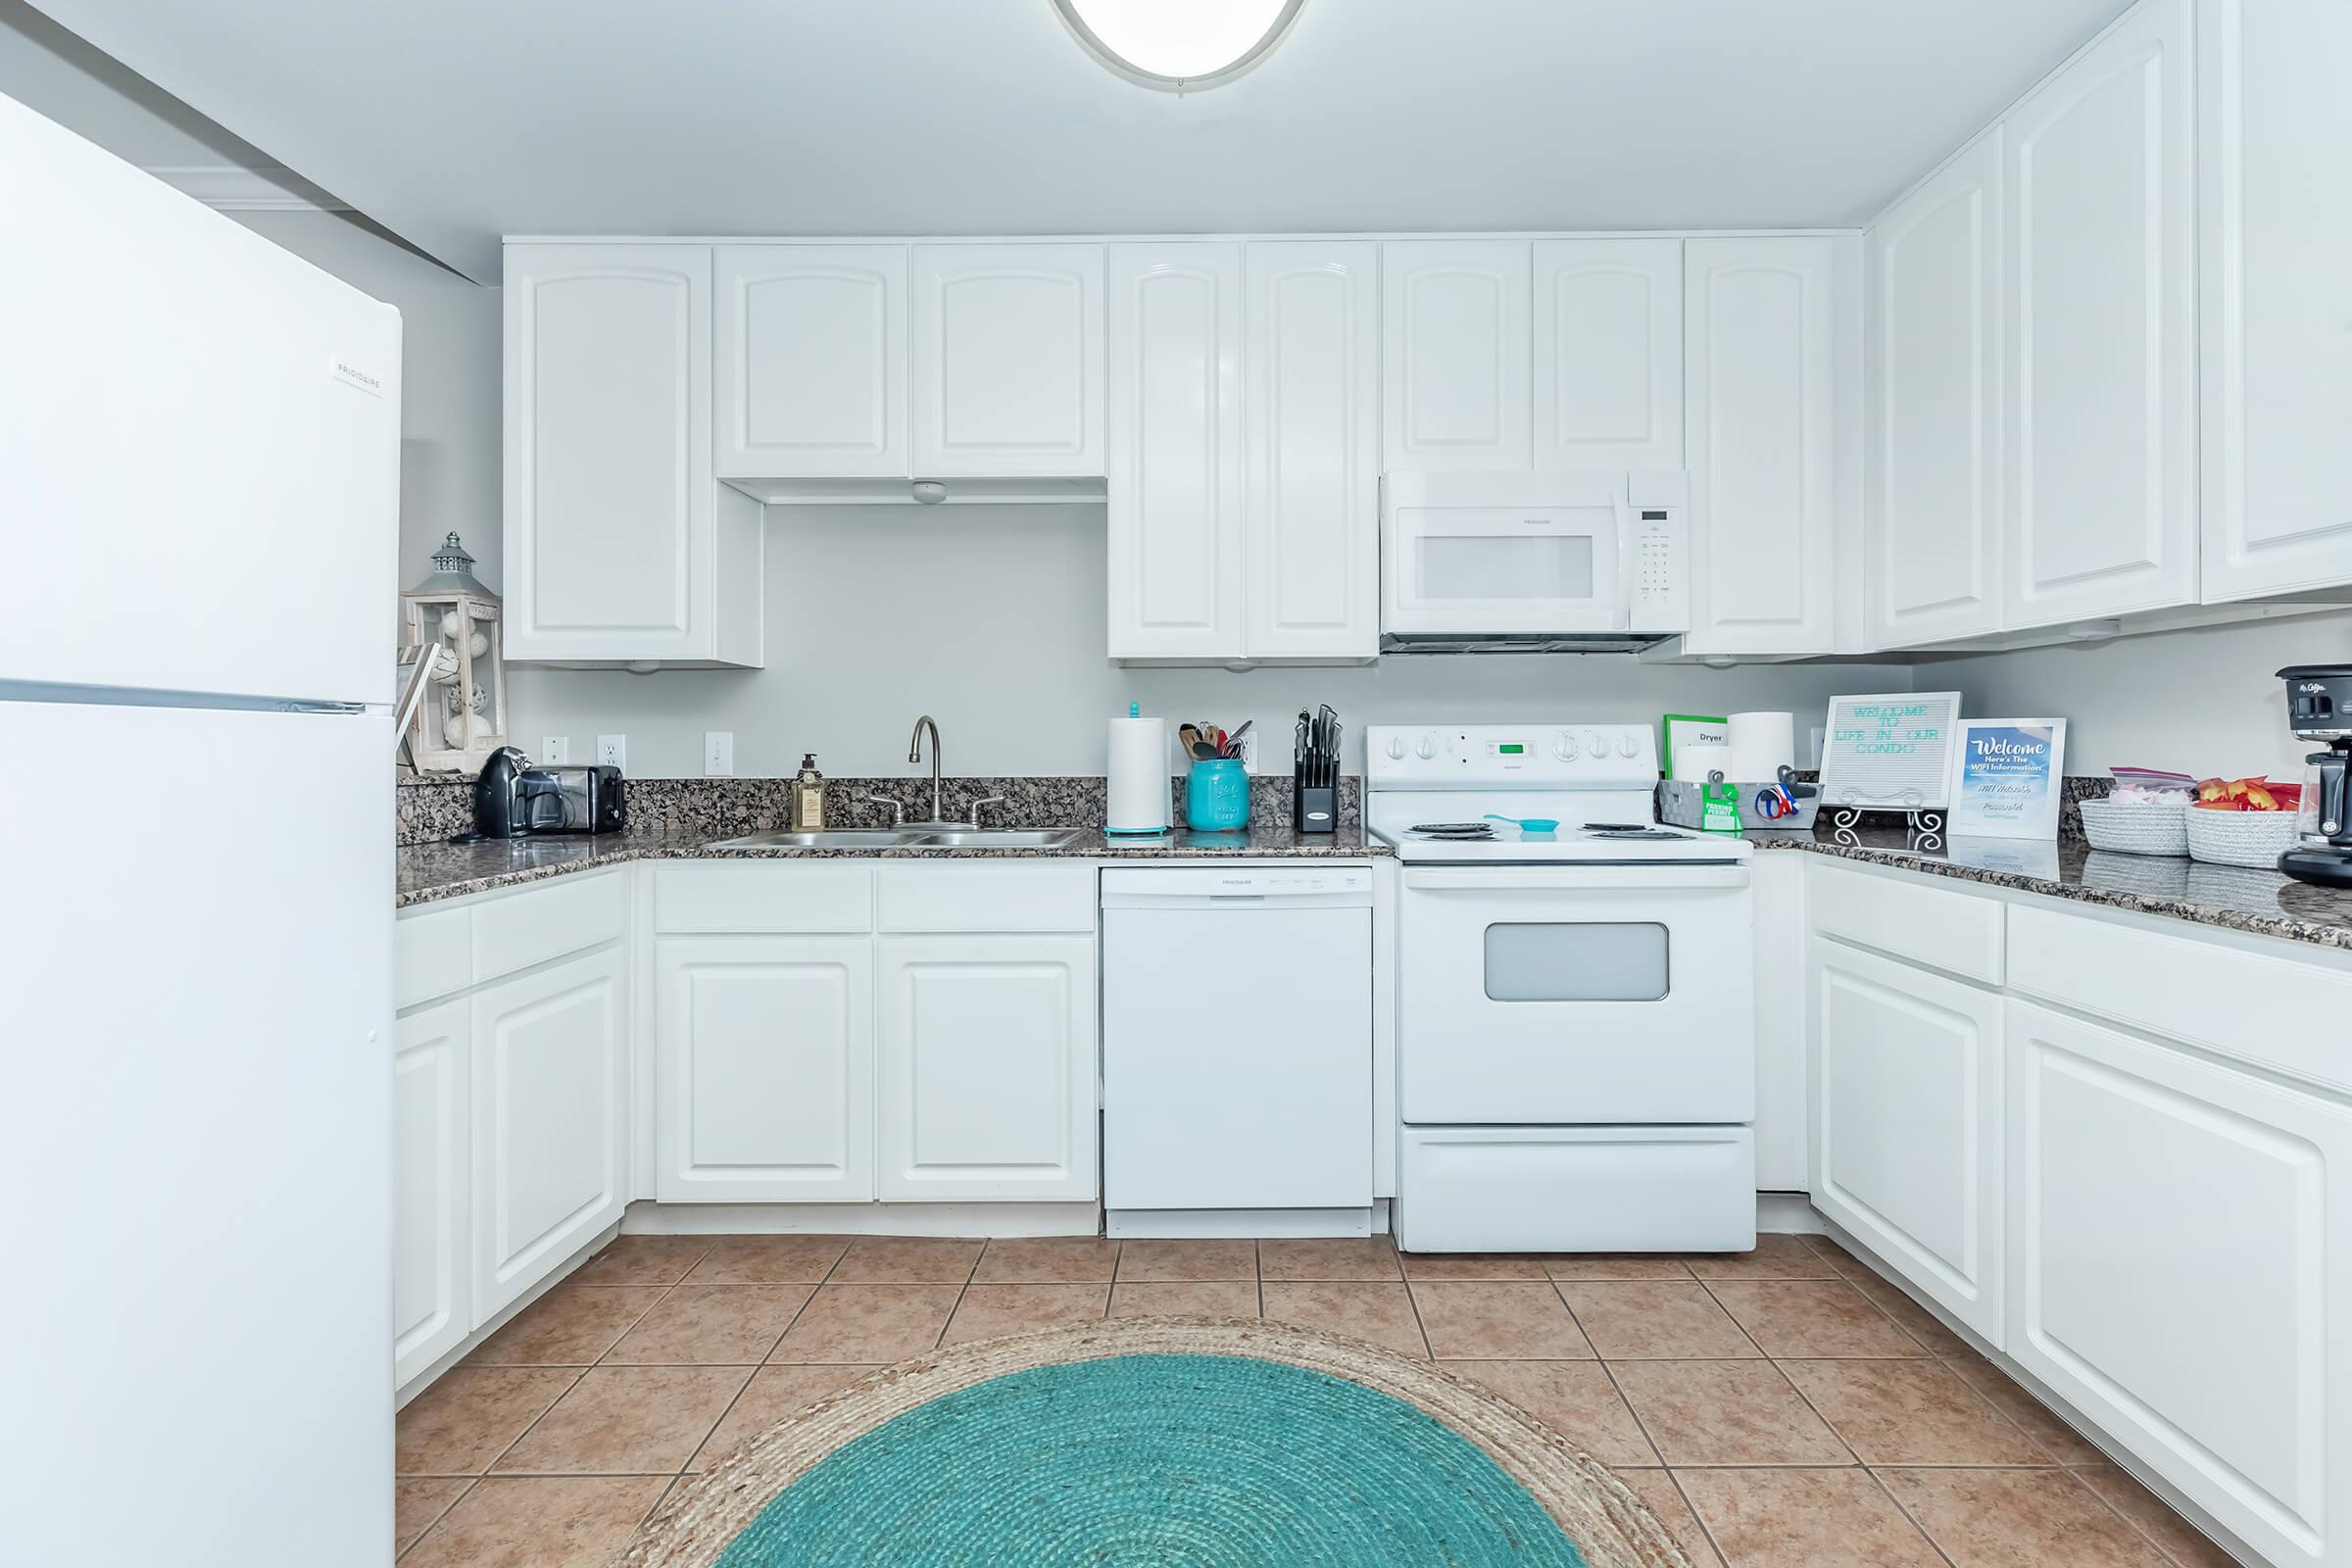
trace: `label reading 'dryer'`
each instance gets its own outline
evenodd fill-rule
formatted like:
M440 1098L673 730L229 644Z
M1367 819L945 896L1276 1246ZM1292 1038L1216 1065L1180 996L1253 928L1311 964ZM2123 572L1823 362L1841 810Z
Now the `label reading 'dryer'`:
M384 388L379 377L338 355L330 357L330 373L336 378L356 387L371 396L382 397Z

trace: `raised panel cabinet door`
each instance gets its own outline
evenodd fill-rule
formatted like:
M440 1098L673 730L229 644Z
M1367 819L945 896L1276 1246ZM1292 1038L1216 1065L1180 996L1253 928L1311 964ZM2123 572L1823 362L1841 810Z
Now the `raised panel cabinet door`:
M1683 321L1683 242L1678 238L1538 240L1533 245L1533 466L1540 468L1672 469L1684 467Z
M2002 133L1996 125L1877 221L1866 237L1871 292L1866 518L1867 607L1873 647L1903 647L1992 632L2001 622L2002 448L2001 408Z
M1108 645L1112 658L1241 658L1244 653L1243 247L1233 243L1114 244L1108 253Z
M473 1325L477 1326L514 1301L620 1217L626 1205L627 956L625 945L614 945L480 990L470 998L472 1065L471 1143L474 1270Z
M2347 1560L2352 1473L2342 1454L2352 1421L2352 1108L2127 1033L2014 1001L2006 1004L2008 1328L2004 1347L2022 1365L2274 1564L2336 1565Z
M2198 562L2194 210L2189 0L2149 0L2040 88L2005 120L2007 439L2006 626L2024 628L2196 602Z
M395 1385L405 1385L464 1340L471 1328L471 1211L469 1205L469 1004L459 998L398 1019L393 1027L393 1262Z
M1807 943L1809 1044L1817 1138L1812 1201L1917 1288L1996 1347L2001 1343L2002 1095L2001 998L1995 993L1816 936Z
M1367 661L1379 648L1380 321L1378 286L1380 246L1368 241L1250 243L1245 252L1245 356L1248 483L1246 495L1248 656L1254 659Z
M1386 470L1492 468L1522 469L1531 466L1531 251L1525 240L1417 240L1386 242L1381 248L1384 306L1383 366L1387 417L1384 465Z
M1092 936L946 936L881 938L878 1198L890 1200L1092 1200L1097 1196L1098 1029L1095 940Z
M914 467L917 477L1102 475L1104 471L1104 248L1096 244L916 245L912 249L913 306Z
M1834 543L1836 305L1834 241L1825 236L1690 239L1685 246L1685 357L1686 451L1690 482L1692 625L1686 651L1736 656L1830 653L1836 642Z
M2352 9L2331 0L2207 0L2196 9L2199 177L2203 598L2209 603L2352 583L2352 206L2337 197L2352 181L2352 95L2343 90L2342 63L2352 56Z
M706 246L659 244L510 245L505 256L505 376L504 640L509 659L612 662L710 659L715 655L717 521L712 473L710 342L711 251Z
M714 253L715 469L720 477L839 476L907 476L912 471L907 427L907 252L900 245L751 245L718 247Z
M873 1198L873 949L866 936L746 936L657 938L655 964L659 1105L657 1197L665 1201L788 1201L867 1200Z

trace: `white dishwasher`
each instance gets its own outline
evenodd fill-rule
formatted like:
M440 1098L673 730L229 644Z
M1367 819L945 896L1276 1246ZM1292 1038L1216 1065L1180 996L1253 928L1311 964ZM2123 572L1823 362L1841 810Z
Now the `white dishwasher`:
M1227 865L1113 867L1102 872L1103 1193L1106 1232L1112 1236L1361 1235L1369 1232L1372 1207L1372 873L1366 866Z

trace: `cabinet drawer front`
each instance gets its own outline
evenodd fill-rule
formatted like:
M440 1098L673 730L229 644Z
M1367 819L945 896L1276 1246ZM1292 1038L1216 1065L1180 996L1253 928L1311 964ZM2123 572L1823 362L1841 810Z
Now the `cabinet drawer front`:
M615 870L568 877L539 888L505 896L471 906L473 978L477 983L623 936L627 926L628 901L626 872Z
M1096 926L1096 869L1091 863L1039 861L1026 863L885 865L878 870L879 929L886 932L1091 932Z
M2339 1218L2352 1203L2352 1109L2124 1033L2015 1001L2004 1016L2008 1048L2008 1353L2241 1538L2269 1564L2342 1563L2341 1520L2352 1501L2352 1475L2337 1450L2352 1403L2352 1320L2341 1304L2352 1290L2352 1255Z
M450 907L402 916L395 923L394 952L394 1005L398 1009L466 988L472 980L472 910L467 907Z
M2002 941L2004 906L1994 899L1936 887L1920 876L1817 863L1809 867L1805 898L1809 929L1989 984L1998 985L2003 979Z
M2333 1030L2313 1030L2313 1020L2340 1018L2352 1012L2352 971L2290 956L2249 952L2197 935L2176 936L2097 918L2019 905L2009 914L2008 967L2010 988L2352 1093L2352 1068Z
M872 866L856 862L699 861L652 866L654 926L658 932L866 933L872 928Z

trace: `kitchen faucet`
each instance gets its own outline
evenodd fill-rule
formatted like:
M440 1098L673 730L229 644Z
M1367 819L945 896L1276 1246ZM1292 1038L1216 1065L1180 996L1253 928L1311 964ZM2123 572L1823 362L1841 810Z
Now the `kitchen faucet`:
M936 827L961 827L969 824L945 822L942 817L941 781L941 751L939 730L932 716L925 714L917 718L911 737L908 760L912 764L922 761L922 744L925 730L930 733L932 775L932 811L929 821L909 826Z

